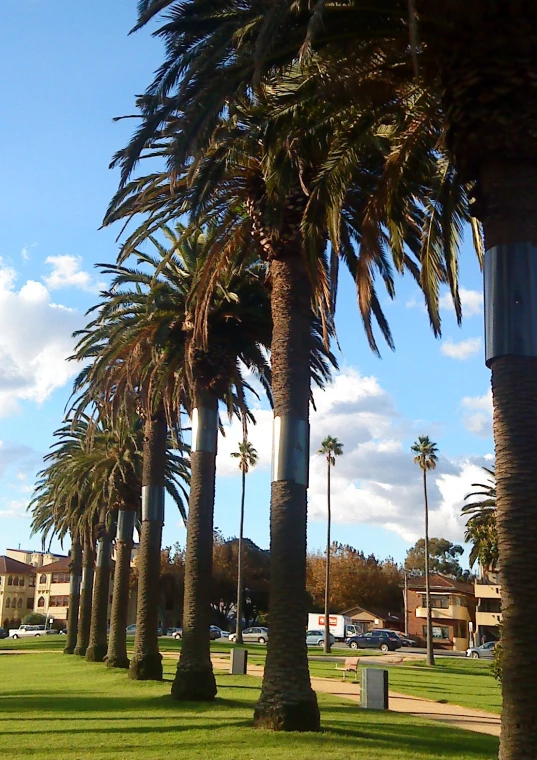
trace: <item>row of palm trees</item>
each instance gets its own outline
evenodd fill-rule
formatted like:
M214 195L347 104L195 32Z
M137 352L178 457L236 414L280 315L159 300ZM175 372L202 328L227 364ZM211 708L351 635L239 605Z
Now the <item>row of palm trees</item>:
M384 0L380 3L351 0L345 4L272 3L267 0L139 0L137 29L158 18L155 34L165 41L166 57L138 104L138 125L130 143L114 157L121 170L121 185L108 210L105 224L139 215L142 221L125 240L113 277L133 277L125 262L150 238L158 247L162 225L188 218L181 242L204 230L203 256L183 307L168 299L166 288L181 289L184 274L174 274L174 254L147 261L136 277L167 283L151 300L154 322L143 316L139 332L132 326L128 305L104 309L92 327L104 344L87 339L77 354L95 361L84 377L93 404L100 400L116 414L132 390L143 413L147 444L142 489L142 554L155 557L162 521L162 463L167 427L179 427L181 410L193 415L193 444L187 563L197 581L187 585L185 607L188 627L205 635L203 583L209 565L199 559L210 542L218 400L248 419L237 361L243 354L210 350L215 299L222 299L221 278L235 268L251 277L252 258L264 262L258 289L270 306L269 335L257 336L255 346L270 349L270 375L259 371L271 393L275 414L271 503L271 631L262 694L255 713L256 725L287 729L318 729L319 712L309 679L304 639L306 506L312 330L328 347L336 301L339 261L344 260L356 284L359 310L371 348L378 351L374 321L390 347L393 339L373 280L378 276L390 297L394 292L393 270L414 275L423 290L432 328L439 334L439 285L448 285L460 319L457 254L464 221L470 221L479 256L486 244L487 307L502 311L519 302L497 283L510 284L510 266L527 260L530 274L535 228L536 133L533 127L536 69L533 57L535 8L528 0ZM535 435L537 427L537 360L530 343L495 332L508 318L487 320L487 361L492 370L498 494L498 540L506 600L504 616L505 665L501 760L528 757L528 747L536 747L534 719L537 694L524 664L531 641L526 619L537 611L531 591L537 539L530 511L537 494ZM176 696L209 695L215 690L207 658L195 654L194 638L188 635L174 686ZM152 160L150 174L133 175L143 158ZM134 659L142 672L150 660L137 648ZM531 308L523 313L524 331L531 334ZM115 315L120 338L108 341Z

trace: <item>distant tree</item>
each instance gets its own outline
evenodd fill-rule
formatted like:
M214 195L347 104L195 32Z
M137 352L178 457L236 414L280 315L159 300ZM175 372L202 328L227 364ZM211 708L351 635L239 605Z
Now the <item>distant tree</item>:
M22 618L22 624L29 625L45 625L46 621L46 616L42 614L33 612L28 614Z
M437 454L438 452L436 444L430 440L429 436L420 436L416 442L412 445L411 450L414 454L414 463L418 465L422 471L423 477L423 488L425 520L424 557L427 612L427 665L434 666L434 660L432 634L431 601L430 596L429 571L429 546L428 523L428 505L427 482L427 472L436 468L438 458Z
M330 559L331 537L331 468L336 464L336 457L343 455L343 444L336 438L328 436L322 442L320 448L317 453L325 457L327 462L327 533L326 556L325 604L324 608L325 622L324 649L325 655L330 653L329 611L330 591Z
M471 487L479 489L468 494L465 498L466 503L461 510L462 516L468 517L465 534L465 541L473 543L470 555L470 567L477 561L484 569L489 569L498 563L498 540L496 522L496 481L494 469L484 468L482 469L490 476L486 483L474 483Z
M237 452L232 452L231 457L238 459L239 468L241 472L241 496L240 519L238 543L237 574L236 620L236 643L242 646L243 642L242 636L243 596L243 553L242 548L244 524L246 484L246 476L250 469L256 466L258 459L258 454L256 450L253 446L247 439L245 434L242 442L239 443L239 448Z
M401 590L402 574L400 569L393 560L387 559L383 561L379 560L373 555L366 556L354 547L333 542L331 548L331 608L333 612L339 612L357 605L369 608L397 612L403 608ZM321 611L324 607L326 556L324 552L309 552L307 559L307 590L310 596L312 608Z
M462 545L454 544L447 539L434 537L429 539L429 567L431 572L444 574L460 579L464 578L465 574L460 565L459 558L464 552ZM405 564L406 570L415 574L424 574L425 570L425 541L421 537L412 548L408 549Z
M227 624L230 614L236 609L238 538L224 539L221 534L216 534L214 542L213 564L212 607L214 619L222 625ZM261 614L266 613L268 606L269 568L270 561L268 551L262 549L249 539L244 537L242 546L243 560L243 617L247 626L253 624Z

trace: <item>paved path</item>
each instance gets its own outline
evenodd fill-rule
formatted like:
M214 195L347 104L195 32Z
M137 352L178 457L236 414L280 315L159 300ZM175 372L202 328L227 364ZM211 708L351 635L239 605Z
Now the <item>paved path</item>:
M497 736L500 736L500 715L484 711L472 709L451 704L439 703L435 701L389 691L389 709L398 712L411 714L415 716L444 722L454 727ZM360 698L360 686L354 682L327 678L312 677L311 682L315 691L324 693L358 702ZM229 670L229 659L218 655L211 657L216 669ZM251 663L248 667L248 674L258 676L263 676L263 666Z

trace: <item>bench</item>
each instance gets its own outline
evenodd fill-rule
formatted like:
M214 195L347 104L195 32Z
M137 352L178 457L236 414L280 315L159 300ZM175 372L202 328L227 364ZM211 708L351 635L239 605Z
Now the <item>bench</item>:
M344 663L342 666L338 663L336 663L335 669L343 672L342 680L346 680L346 674L349 672L357 674L358 666L360 658L358 657L348 657L344 659Z

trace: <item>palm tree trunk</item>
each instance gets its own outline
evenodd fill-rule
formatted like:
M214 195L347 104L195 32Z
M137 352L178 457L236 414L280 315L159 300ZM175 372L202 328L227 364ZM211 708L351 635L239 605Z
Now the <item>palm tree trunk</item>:
M426 476L426 470L424 467L423 472L424 504L425 506L425 537L424 542L425 564L426 607L427 611L426 625L427 629L426 656L426 663L429 667L435 665L433 646L432 623L432 615L430 589L429 570L429 531L427 487Z
M133 544L133 533L136 510L120 509L118 513L118 525L116 547L116 557L109 643L106 661L108 668L129 668L126 644L126 629L128 621L129 588L130 580L130 567Z
M331 650L330 641L329 601L330 587L330 564L331 542L331 503L330 482L331 470L330 453L328 459L327 482L327 538L326 561L325 596L325 608L324 606L325 618L324 647L324 653L329 655Z
M75 650L78 630L78 619L80 603L80 594L82 563L82 547L79 535L78 530L74 530L72 534L71 555L71 560L69 564L70 576L70 589L67 628L66 645L64 649L64 654L73 654Z
M104 662L108 647L107 638L107 632L109 593L111 568L111 538L110 533L106 528L107 507L103 507L100 514L98 530L97 555L94 581L92 610L89 645L86 654L86 660L93 662Z
M84 537L84 542L82 572L80 603L80 611L78 625L77 643L74 651L74 655L85 656L88 647L90 635L91 616L93 588L95 553L93 538L93 532L91 528L87 528Z
M136 632L133 653L128 674L133 680L161 680L163 675L162 660L158 643L159 589L162 531L164 519L165 471L167 444L167 425L164 411L161 409L146 422L144 441L142 484L142 524L138 562L138 582Z
M245 501L245 491L246 473L243 467L242 472L242 484L241 503L240 520L238 544L237 591L236 616L236 643L243 646L242 627L242 613L243 591L243 559L242 550L244 523Z
M273 467L271 492L269 632L266 662L261 695L255 709L254 719L255 725L280 730L319 730L320 716L315 693L312 689L309 674L305 633L307 620L306 571L306 534L309 449L309 429L311 290L308 274L301 255L290 255L271 261L273 335L271 349L274 407Z
M185 565L185 581L181 654L171 692L173 697L180 700L211 701L216 695L216 685L210 657L210 601L212 574L213 528L218 420L218 398L213 394L197 389L195 393L195 406L192 425L191 472Z
M537 617L537 524L534 506L537 502L537 359L535 345L537 330L537 315L535 310L537 218L536 180L537 168L535 160L500 160L497 155L482 168L480 188L484 211L483 222L487 249L485 265L486 346L488 365L492 371L493 415L496 464L496 512L500 569L501 573L503 664L502 686L503 702L499 757L503 760L537 760L537 651L534 644L534 621ZM495 283L502 298L492 298L490 265L495 255L502 268ZM502 345L501 337L508 338L507 344Z

